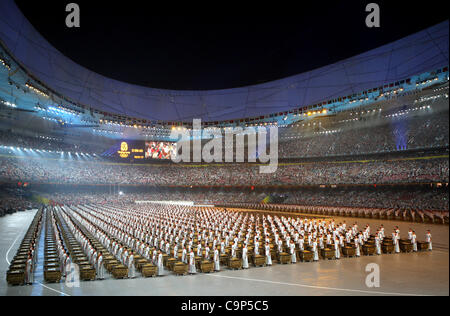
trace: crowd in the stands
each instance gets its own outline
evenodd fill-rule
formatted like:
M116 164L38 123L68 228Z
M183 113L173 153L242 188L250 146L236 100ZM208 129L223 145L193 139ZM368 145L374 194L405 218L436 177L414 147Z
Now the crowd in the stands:
M316 128L316 134L312 133L309 137L295 138L280 142L279 147L279 156L283 158L314 157L355 155L374 153L383 153L397 151L443 147L448 147L449 143L449 127L448 112L443 113L438 113L418 118L403 116L396 117L385 120L379 125L371 126L365 121L360 120L331 126L331 127ZM329 130L338 132L325 133Z
M302 121L296 122L288 128L279 129L278 159L362 155L409 150L449 147L448 96L437 99L434 103L423 102L413 105L405 105L396 112L385 111L371 115L360 114L349 116L345 114L331 118ZM25 148L56 151L92 153L102 154L110 146L105 144L90 145L84 144L83 139L75 142L56 137L37 135L33 137L20 135L4 129L0 134L0 146L11 146L15 148ZM427 104L432 104L429 109ZM255 152L248 155L254 156Z
M19 192L15 190L0 190L0 217L17 212L33 209L38 207L38 204L33 202L26 198Z
M387 208L410 209L443 210L449 210L449 201L448 190L435 190L427 191L415 189L408 190L339 190L328 190L322 193L314 191L302 191L290 194L284 203L302 205L331 206L356 207L372 207Z
M285 197L281 203L296 205L349 207L362 207L408 209L437 210L449 210L449 203L448 189L427 189L415 187L417 188L400 189L381 188L373 189L353 189L349 188L343 189L301 189L294 191L284 191L275 193L269 190L265 192L245 191L247 192L232 190L233 191L202 190L193 192L189 190L176 191L160 189L145 193L122 192L122 194L98 193L72 193L41 193L39 194L60 204L104 204L113 202L117 204L128 204L137 201L192 201L203 205L216 204L241 203L263 203L266 197L276 195Z
M101 153L98 146L87 145L80 142L67 142L60 138L60 137L44 135L27 136L13 132L9 130L0 130L0 146L11 147L14 149L18 148L22 150L24 149L43 150L57 152L70 152L77 153L75 152L90 153Z
M449 162L447 158L409 160L342 162L326 162L279 165L277 172L270 174L260 173L260 166L245 164L217 165L206 165L202 167L194 167L179 165L156 166L148 165L127 165L61 160L19 159L8 157L0 157L0 181L21 181L35 183L86 184L107 184L116 183L123 184L187 186L196 185L221 186L252 185L313 185L336 184L386 184L428 182L448 182L449 174Z

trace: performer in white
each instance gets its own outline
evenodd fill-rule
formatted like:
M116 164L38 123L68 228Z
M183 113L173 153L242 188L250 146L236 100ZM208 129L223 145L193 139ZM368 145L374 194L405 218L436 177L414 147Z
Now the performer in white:
M231 254L232 258L236 258L237 254L236 253L237 245L235 242L232 246L232 252Z
M192 274L196 274L197 272L196 273L195 259L195 255L193 251L191 250L189 257L189 273Z
M220 272L220 255L218 250L216 246L214 252L214 270L218 272L219 270Z
M413 230L411 237L411 242L413 246L413 251L416 252L417 252L418 248L417 250L417 237L414 231Z
M361 253L360 255L360 249L359 242L358 238L356 238L354 239L355 247L355 253L356 257L360 257Z
M299 247L300 251L304 251L304 239L302 234L301 236L298 243L299 245Z
M201 243L198 243L197 248L197 257L201 257L202 255L201 247L202 249Z
M249 268L248 259L248 251L247 244L245 244L243 249L242 251L242 255L243 269L247 269Z
M278 242L278 246L277 244L278 248L278 252L280 253L283 252L282 240L280 239Z
M432 237L431 232L432 231L428 230L425 237L427 243L429 244L428 249L430 251L432 251Z
M174 254L173 254L175 259L178 259L178 246L176 243L174 246Z
M411 242L413 231L412 229L409 229L408 236L408 240L410 240Z
M30 254L26 263L26 276L25 274L26 280L26 284L30 284L29 285L33 284L34 280L33 275L33 259Z
M135 272L134 256L133 251L130 251L127 264L128 268L128 278L134 278L136 277Z
M397 232L392 233L393 241L395 249L395 254L400 253L399 238L400 240L400 238Z
M103 260L103 256L101 251L98 257L96 265L97 271L97 278L101 280L105 279L104 278L104 273Z
M186 264L187 264L188 260L187 262L187 251L185 247L183 247L182 254L182 262Z
M208 245L206 245L205 252L205 258L206 260L210 260L210 249ZM234 248L234 245L233 246Z
M150 259L149 256L150 252L150 248L148 244L147 244L145 248L144 255L142 256L148 260Z
M295 248L295 244L293 240L291 240L289 245L291 257L291 261L293 264L297 263L296 256Z
M66 257L66 261L64 263L64 276L66 277L70 270L70 269L72 262L70 256L67 255Z
M220 250L221 254L225 254L225 242L223 239L220 245Z
M265 248L266 264L267 266L271 266L272 264L271 251L269 243L266 243Z
M375 237L375 241L376 253L377 255L381 255L381 244L380 239L378 234L376 234Z
M320 249L324 249L325 248L324 243L324 239L322 233L319 237L319 245Z
M313 260L316 261L320 260L319 259L318 249L318 245L316 240L315 239L312 243L312 249L314 256Z
M161 250L159 250L157 262L158 276L163 276L164 274L163 259L163 255Z
M336 238L335 241L334 245L335 251L335 257L336 259L340 259L340 250L339 245L340 247L339 241L340 240Z

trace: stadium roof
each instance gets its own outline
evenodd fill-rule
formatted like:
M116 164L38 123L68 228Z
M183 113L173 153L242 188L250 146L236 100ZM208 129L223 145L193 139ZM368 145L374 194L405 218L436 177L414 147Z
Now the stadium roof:
M245 118L292 110L331 99L356 93L379 86L408 78L419 73L433 70L448 65L449 25L447 21L388 45L325 67L287 78L258 85L232 89L200 91L179 91L155 89L134 85L114 80L95 73L73 62L58 51L40 35L23 15L13 0L2 0L0 4L0 39L13 56L35 77L52 89L75 102L102 111L156 121L189 121L197 117L206 122Z

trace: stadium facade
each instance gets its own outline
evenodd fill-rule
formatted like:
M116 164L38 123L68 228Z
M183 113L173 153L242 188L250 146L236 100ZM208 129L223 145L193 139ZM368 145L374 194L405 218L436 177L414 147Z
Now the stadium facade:
M40 102L30 96L12 96L7 94L8 88L3 86L0 95L6 102L14 103L11 99L20 98L22 106L35 108L37 103L42 104L44 108L61 106L85 117L79 123L106 121L128 125L176 125L197 118L212 125L267 122L290 123L297 121L295 114L316 110L338 111L363 105L364 101L379 97L383 92L394 89L415 89L416 83L436 77L443 81L448 75L448 21L444 22L395 42L331 65L298 75L263 84L226 90L194 91L178 91L155 89L129 84L110 79L93 72L75 63L60 53L37 32L17 7L13 0L5 0L0 3L0 39L3 59L9 64L8 79L10 85L25 86L38 94Z

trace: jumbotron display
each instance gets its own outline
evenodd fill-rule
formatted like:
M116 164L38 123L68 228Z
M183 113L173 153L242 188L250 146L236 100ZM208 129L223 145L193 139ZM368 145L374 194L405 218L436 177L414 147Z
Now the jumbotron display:
M137 160L152 159L169 160L176 157L177 151L177 147L176 143L162 142L152 142L138 141L122 140L118 142L101 156L117 158L121 160Z
M146 142L145 145L145 158L148 159L164 159L168 160L169 159L175 158L177 154L177 144L175 143L159 142Z

